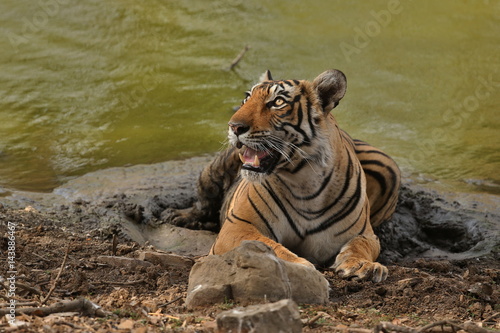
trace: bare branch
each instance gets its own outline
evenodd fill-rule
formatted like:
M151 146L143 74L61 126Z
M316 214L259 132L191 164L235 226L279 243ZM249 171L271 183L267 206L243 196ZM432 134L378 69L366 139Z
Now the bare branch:
M56 287L58 281L60 277L66 263L69 252L69 247L70 249L69 243L66 250L65 256L61 265L58 273L46 297L41 301L41 305L44 305L48 300L52 294Z
M242 59L245 54L250 48L247 44L244 48L238 55L231 63L227 69L229 71L233 69Z
M140 280L128 281L124 282L114 281L105 281L93 282L96 284L103 284L118 285L122 285L122 286L138 284L146 282L145 281L145 279L138 279Z
M104 310L98 305L84 298L76 300L67 302L59 302L47 307L38 307L20 308L16 308L16 313L22 313L27 315L46 316L54 313L69 312L81 312L86 315L92 316L105 317L111 315L110 313ZM0 316L2 316L9 313L10 309L0 309Z

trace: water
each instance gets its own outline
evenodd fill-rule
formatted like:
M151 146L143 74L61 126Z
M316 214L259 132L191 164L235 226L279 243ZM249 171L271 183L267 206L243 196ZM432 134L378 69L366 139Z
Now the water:
M2 0L0 9L0 188L40 191L49 191L71 178L97 169L177 159L218 151L223 144L232 108L240 103L244 93L265 69L271 69L275 78L313 78L327 68L340 68L348 77L348 92L335 113L342 127L352 134L384 149L395 158L403 170L457 191L500 193L500 116L500 1L328 1L223 1L43 0ZM245 45L252 47L233 71L224 70Z

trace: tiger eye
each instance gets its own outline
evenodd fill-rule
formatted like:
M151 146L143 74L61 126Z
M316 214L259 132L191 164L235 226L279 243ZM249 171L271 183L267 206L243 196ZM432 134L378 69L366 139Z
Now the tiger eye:
M283 105L285 101L281 98L277 98L274 102L275 106L279 106Z

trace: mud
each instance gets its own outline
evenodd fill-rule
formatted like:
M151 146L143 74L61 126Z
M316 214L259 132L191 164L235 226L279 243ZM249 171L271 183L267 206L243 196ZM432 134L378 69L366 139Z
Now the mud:
M31 288L19 288L19 300L39 302L48 292L59 270L64 252L69 249L68 261L48 305L62 299L87 298L114 314L110 318L101 319L78 315L49 317L22 316L26 331L40 331L45 325L54 331L110 331L120 326L147 331L212 331L216 314L237 304L228 303L189 312L184 305L189 268L153 266L133 269L100 264L96 258L101 255L115 255L137 258L139 251L146 249L161 249L196 258L207 253L215 235L206 231L193 231L166 225L162 222L162 213L169 208L184 208L193 204L196 179L200 170L211 157L207 156L183 161L103 170L73 180L50 193L31 193L2 190L0 194L1 252L7 250L6 222L15 222L17 226L16 262L18 266L18 282ZM332 288L329 305L320 307L301 305L301 316L304 322L320 314L322 319L305 326L304 331L327 332L333 327L349 326L370 328L381 320L414 327L440 319L471 320L491 328L500 328L495 312L499 312L500 246L500 197L485 195L436 192L405 177L399 204L393 219L375 230L381 239L383 251L379 260L388 265L390 272L388 280L378 284L341 280L331 271L323 271ZM0 323L2 329L11 329L3 317ZM7 271L6 262L2 260L2 273Z

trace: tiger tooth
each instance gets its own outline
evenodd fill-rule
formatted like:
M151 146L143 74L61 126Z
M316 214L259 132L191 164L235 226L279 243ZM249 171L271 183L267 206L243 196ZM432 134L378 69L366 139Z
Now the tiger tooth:
M256 154L254 159L253 166L256 167L260 167L260 161L258 157L257 156Z
M242 163L245 164L245 160L242 154L240 153L239 152L239 157Z

